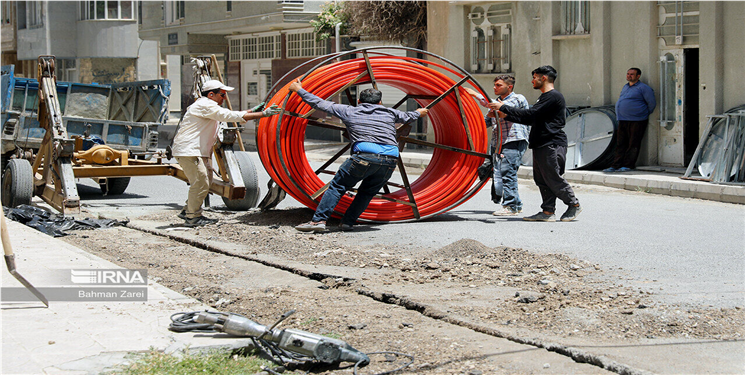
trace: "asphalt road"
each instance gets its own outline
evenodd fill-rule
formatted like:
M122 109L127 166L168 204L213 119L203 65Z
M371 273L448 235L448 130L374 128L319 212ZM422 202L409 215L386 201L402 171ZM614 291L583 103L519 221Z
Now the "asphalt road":
M537 223L523 221L519 218L500 218L490 215L496 207L490 200L489 191L484 189L467 202L445 214L422 222L376 225L346 234L362 244L409 244L413 247L436 249L464 238L474 239L488 246L508 246L543 253L560 253L600 265L610 279L622 285L636 287L652 292L663 302L683 305L725 307L745 306L745 206L709 201L649 194L595 186L577 184L575 192L583 207L583 212L575 222ZM187 185L173 177L140 177L133 179L125 194L117 197L102 197L99 188L89 180L80 180L79 191L83 204L91 211L110 217L134 217L167 209L179 209L186 199ZM520 180L520 192L525 205L524 216L539 212L540 194L531 180ZM265 193L268 177L256 153L251 153L258 171L262 198ZM277 208L300 207L299 203L289 196ZM222 205L221 198L212 196L210 201L214 207ZM559 211L566 209L560 202Z

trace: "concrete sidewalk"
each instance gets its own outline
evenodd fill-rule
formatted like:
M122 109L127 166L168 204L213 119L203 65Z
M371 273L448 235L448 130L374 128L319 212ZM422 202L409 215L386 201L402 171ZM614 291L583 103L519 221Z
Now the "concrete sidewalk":
M724 185L680 178L685 172L685 168L657 167L647 167L643 166L629 172L617 173L605 173L601 171L569 170L565 173L566 180L572 183L577 183L606 186L621 189L673 196L703 199L730 203L745 204L745 185ZM404 163L407 167L420 168L426 168L433 154L427 150L404 150L401 154ZM306 146L306 154L310 160L325 161L332 157L341 147L333 146L314 145L310 147ZM533 179L533 170L531 166L521 166L517 177L527 179ZM350 155L346 154L339 158L339 162L344 160Z
M194 348L216 345L215 340L208 335L188 333L175 333L168 330L171 313L203 310L208 307L195 300L168 289L152 281L147 281L147 302L68 302L50 301L48 309L40 301L26 302L2 302L2 374L94 374L126 361L125 355L130 352L147 351L151 348L173 352L187 347ZM41 289L60 285L59 275L72 269L83 270L117 269L121 267L17 222L6 220L15 254L17 271L35 287ZM6 270L2 275L2 288L11 288L23 286ZM248 341L244 339L220 339L219 345L245 345Z

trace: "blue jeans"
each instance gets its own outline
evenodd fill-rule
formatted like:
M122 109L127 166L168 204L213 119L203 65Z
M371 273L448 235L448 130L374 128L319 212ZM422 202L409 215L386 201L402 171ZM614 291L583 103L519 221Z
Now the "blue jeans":
M516 210L521 210L523 205L518 192L518 178L517 173L520 166L522 158L528 146L528 142L524 140L510 142L503 145L502 151L503 159L495 154L493 162L495 166L493 179L495 191L502 194L503 199L501 205L510 207Z
M355 153L341 165L318 205L312 220L313 222L325 221L331 216L342 195L352 188L360 181L362 182L357 190L356 196L342 217L342 224L353 225L369 204L372 199L388 181L396 167L397 163L397 157L365 153Z

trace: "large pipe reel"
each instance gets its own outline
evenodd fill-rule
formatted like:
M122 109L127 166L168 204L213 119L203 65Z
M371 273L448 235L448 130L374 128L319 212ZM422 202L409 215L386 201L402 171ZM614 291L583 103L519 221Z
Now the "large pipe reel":
M368 48L325 56L305 64L318 63L301 78L304 89L322 98L346 95L353 104L356 100L348 88L356 85L371 84L375 87L382 84L396 88L405 94L394 108L413 98L420 106L429 108L429 123L434 132L434 140L423 141L408 136L412 127L408 124L398 124L398 137L400 150L408 142L433 148L431 161L416 181L410 181L400 157L397 169L403 183L394 183L395 178L375 197L361 217L360 221L384 222L420 220L443 213L463 203L477 193L488 180L478 180L477 169L489 155L486 128L480 108L461 86L467 83L488 98L487 94L467 72L443 58L427 52L409 48L385 46ZM278 115L261 119L257 133L257 145L262 162L272 179L286 192L311 209L316 208L327 185L318 175L336 173L327 169L342 155L350 150L348 144L316 170L310 166L304 147L306 126L316 126L344 131L344 125L334 118L323 118L323 112L315 112L296 94L288 92L289 83L266 100L267 105L278 104L284 110ZM422 53L429 57L430 61L410 57L392 56L384 51L392 49L401 49ZM335 216L341 216L352 202L354 196L344 195L335 210ZM335 62L335 60L355 53L361 57ZM294 77L294 69L287 76Z

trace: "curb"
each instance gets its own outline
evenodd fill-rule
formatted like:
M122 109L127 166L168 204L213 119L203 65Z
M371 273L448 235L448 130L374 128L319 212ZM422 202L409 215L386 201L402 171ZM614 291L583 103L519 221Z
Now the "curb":
M577 183L610 187L619 189L686 198L693 198L737 204L745 204L745 185L738 185L732 184L726 185L701 181L680 179L677 173L656 172L640 170L630 172L609 174L599 171L569 170L564 173L564 178L571 183ZM429 165L430 158L422 156L430 154L402 151L401 156L404 166L414 168L424 169ZM533 180L533 166L521 166L518 171L518 178ZM321 161L327 161L331 156L321 152L307 152L308 160ZM342 155L336 162L342 162L347 159L349 155Z
M632 174L628 175L610 174L594 171L582 171L570 170L565 172L564 178L570 182L611 187L619 189L645 192L649 193L687 198L693 198L716 201L727 203L745 204L745 187L732 185L722 185L699 181L684 180L674 176L660 176L663 178L647 178ZM533 168L529 166L522 166L518 172L518 178L533 179Z

